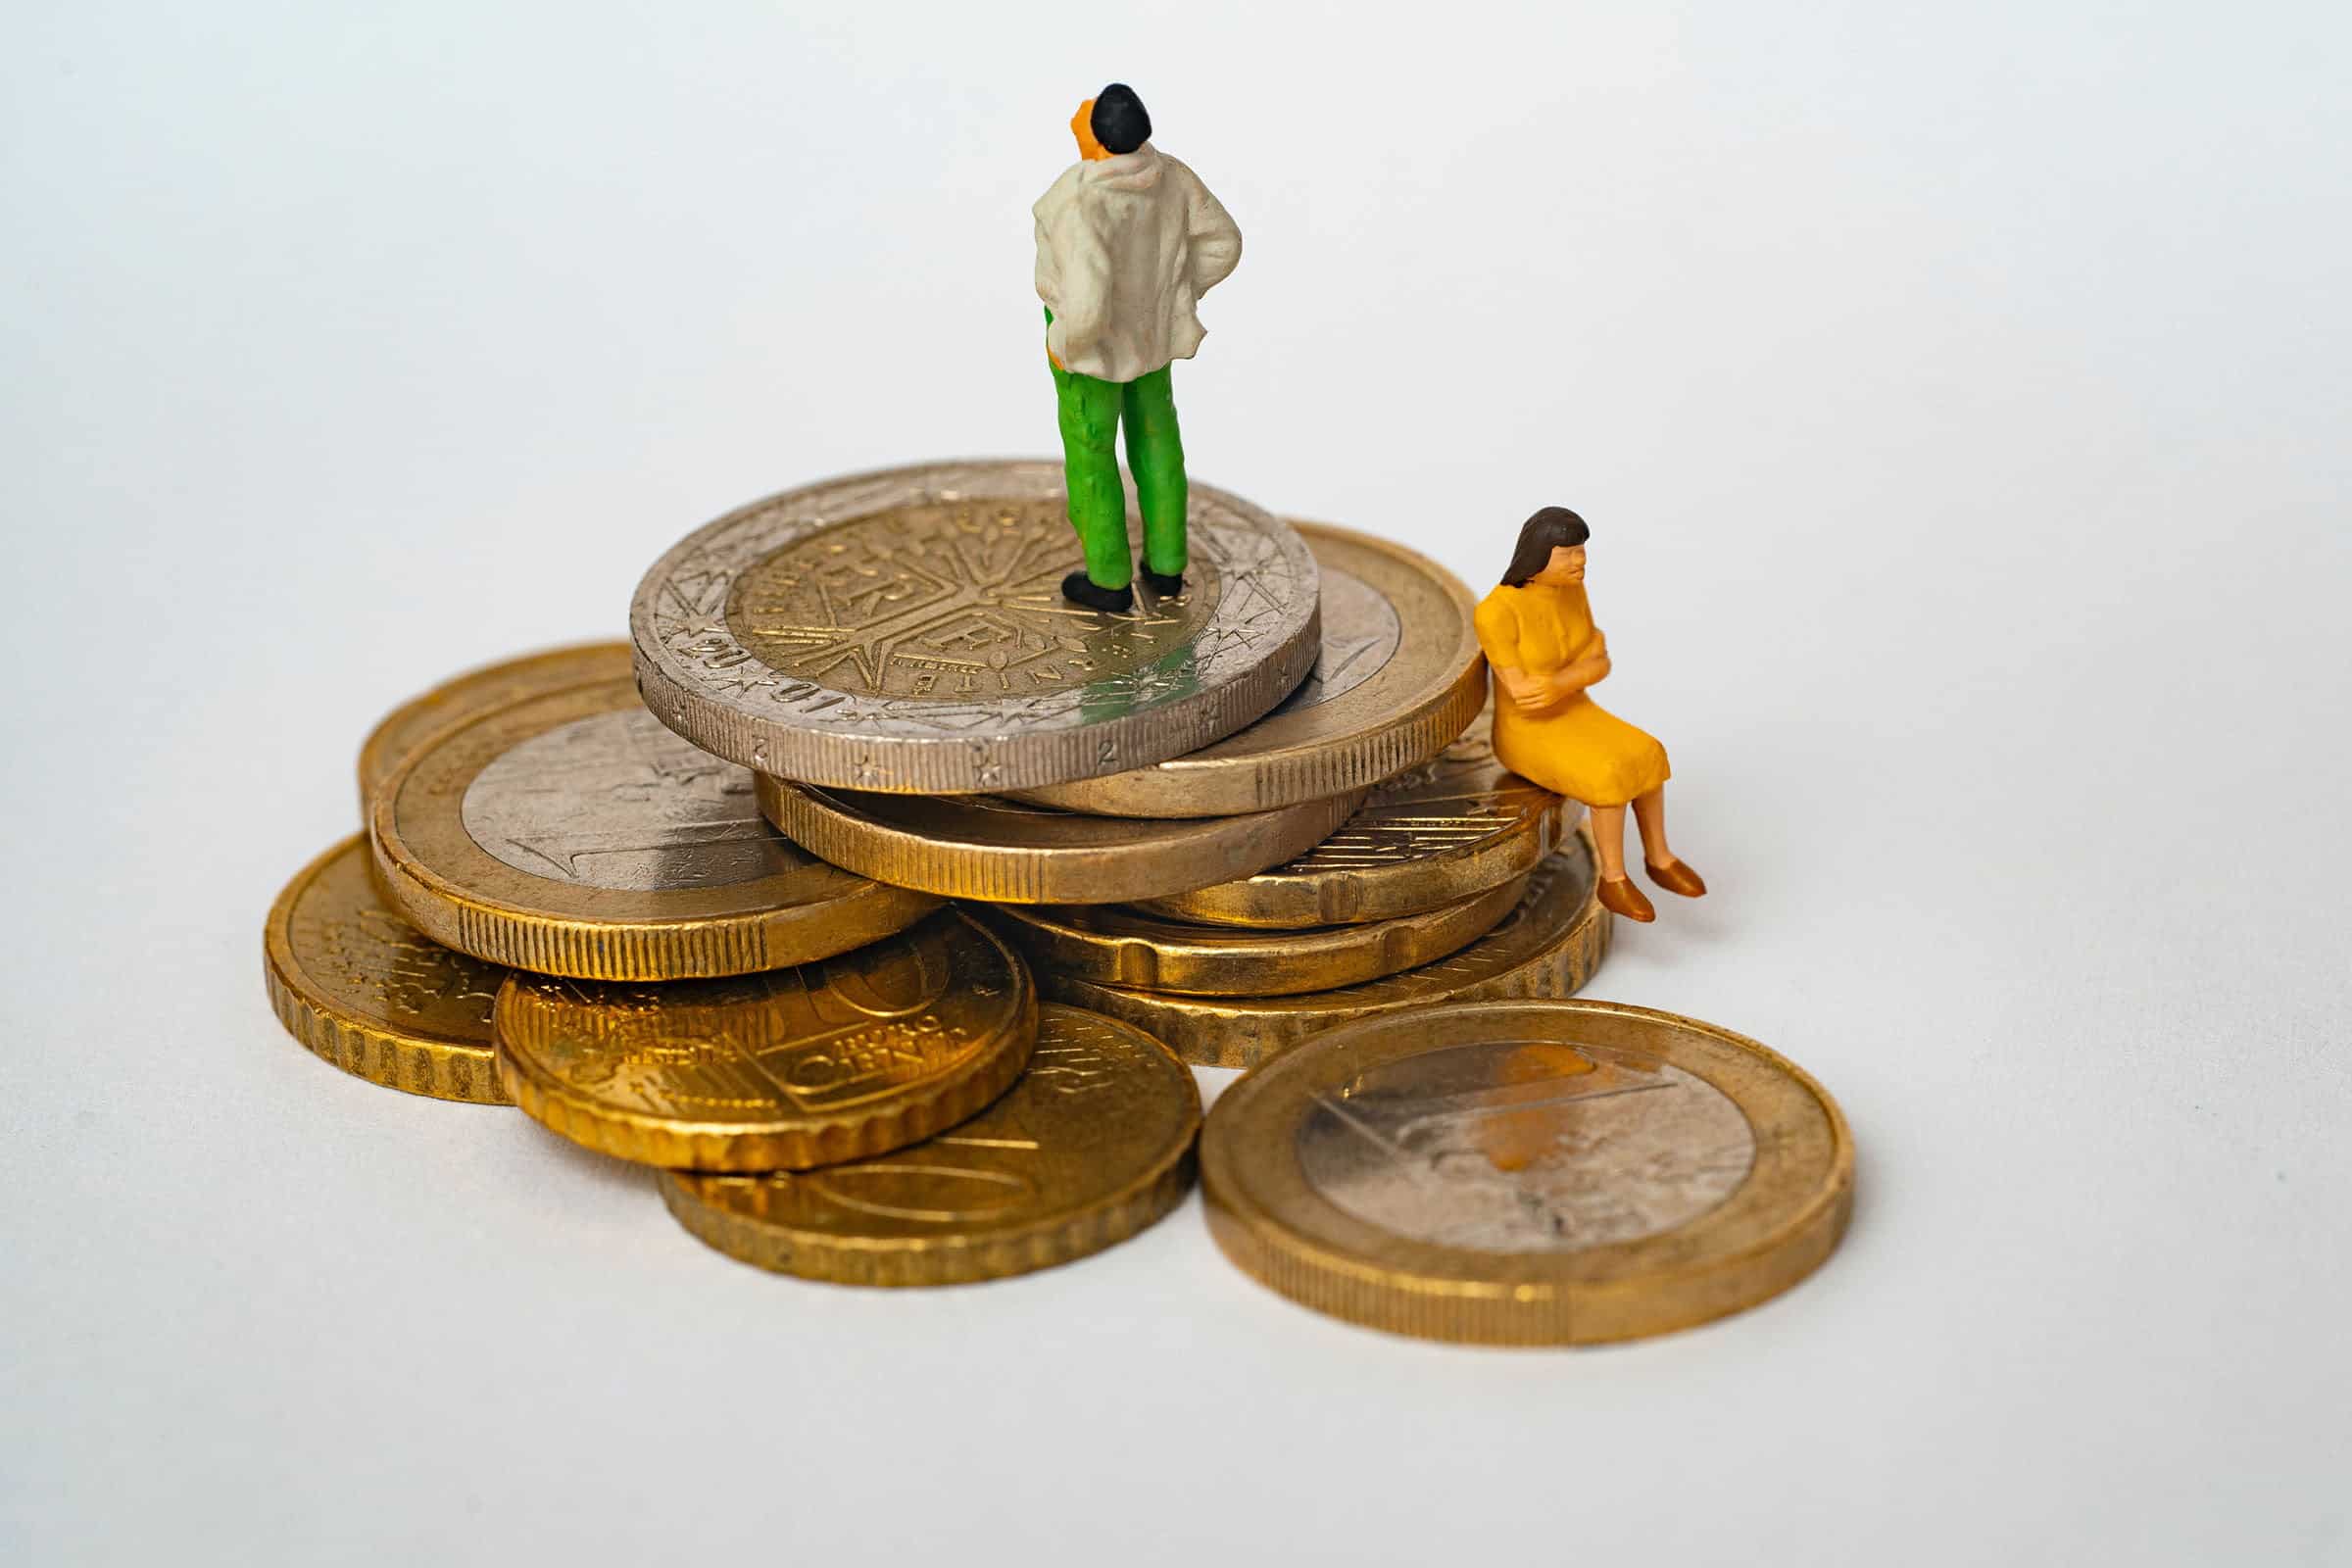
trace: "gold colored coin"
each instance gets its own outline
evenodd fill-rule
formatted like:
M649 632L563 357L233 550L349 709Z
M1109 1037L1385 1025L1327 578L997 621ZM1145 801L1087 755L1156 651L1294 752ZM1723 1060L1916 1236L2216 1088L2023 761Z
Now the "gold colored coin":
M1590 979L1608 950L1611 918L1598 903L1595 859L1589 833L1581 831L1530 875L1517 905L1487 936L1435 962L1353 986L1316 993L1245 999L1184 996L1105 985L1041 967L1037 976L1046 997L1125 1019L1154 1035L1186 1060L1200 1065L1256 1068L1323 1030L1359 1019L1415 1011L1447 1002L1570 996Z
M467 671L405 703L381 720L361 748L358 771L363 823L368 817L375 790L418 744L435 731L466 716L545 692L593 681L628 678L632 671L632 650L627 642L605 642L548 650Z
M1433 962L1486 934L1518 905L1526 876L1431 912L1372 923L1285 931L1221 929L1174 921L1124 906L990 906L983 912L1043 971L1104 985L1192 995L1257 998L1333 990Z
M675 979L750 972L823 958L904 929L935 907L938 901L838 870L782 838L759 815L750 772L698 751L654 720L625 677L527 698L439 731L401 765L376 793L371 834L382 886L405 916L435 940L480 957L536 972L601 979Z
M1321 640L1318 659L1307 679L1264 717L1226 739L1152 766L1017 792L1023 800L1081 811L1146 817L1212 816L1256 811L1365 787L1435 755L1469 724L1484 703L1488 681L1473 623L1475 605L1464 585L1446 568L1408 549L1355 530L1290 519L1313 553L1321 578Z
M318 857L287 885L270 909L265 935L266 979L272 1007L293 1037L322 1059L371 1082L431 1098L484 1103L508 1103L495 1072L491 1007L506 971L432 943L386 906L371 882L367 845L355 834Z
M935 798L825 789L760 775L760 808L794 841L829 862L894 886L997 903L1054 904L1132 902L1225 880L1288 859L1337 829L1360 803L1362 792L1240 816L1182 819L1118 818L1067 812L989 796Z
M723 1253L769 1270L841 1283L879 1286L937 1286L1008 1276L1074 1260L1136 1235L1172 1209L1192 1186L1200 1099L1191 1073L1155 1041L1129 1025L1077 1009L1051 1005L1042 1008L1038 1044L1020 1080L985 1111L943 1134L878 1158L804 1172L736 1176L667 1172L660 1179L664 1201L687 1230Z
M903 934L816 963L754 975L661 986L594 984L516 973L500 992L496 1011L499 1072L509 1095L533 1118L572 1141L621 1158L669 1168L725 1171L795 1169L867 1157L920 1141L981 1110L1017 1077L1038 1035L1038 1001L1025 967L1010 948L962 913L947 909Z
M1153 912L1213 925L1288 929L1313 925L1375 921L1415 914L1465 899L1530 871L1561 844L1582 815L1582 808L1512 773L1494 758L1490 709L1439 756L1380 783L1345 826L1303 855L1256 875L1147 902Z
M1422 1338L1494 1345L1579 1345L1656 1335L1737 1312L1790 1288L1836 1250L1851 1210L1853 1141L1836 1102L1800 1068L1753 1041L1700 1021L1610 1002L1531 1002L1454 1005L1336 1028L1235 1085L1218 1100L1201 1138L1201 1177L1212 1235L1236 1265L1291 1299L1351 1322Z

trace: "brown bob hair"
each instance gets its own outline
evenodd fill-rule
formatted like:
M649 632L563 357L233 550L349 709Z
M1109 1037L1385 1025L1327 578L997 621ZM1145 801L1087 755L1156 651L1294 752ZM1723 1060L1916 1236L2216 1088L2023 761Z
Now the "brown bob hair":
M1590 534L1589 526L1579 514L1562 507L1547 506L1532 514L1522 525L1514 553L1501 580L1505 586L1521 587L1548 565L1552 550L1577 547L1586 543Z

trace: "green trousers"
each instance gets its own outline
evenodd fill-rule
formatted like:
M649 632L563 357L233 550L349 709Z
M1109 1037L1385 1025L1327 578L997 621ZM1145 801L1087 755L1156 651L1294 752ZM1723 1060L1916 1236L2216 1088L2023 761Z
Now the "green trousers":
M1123 384L1054 368L1054 371L1065 464L1068 517L1081 542L1088 577L1101 588L1118 588L1131 582L1124 494L1114 441L1123 418L1129 466L1134 475L1144 526L1144 562L1152 571L1172 576L1184 572L1188 560L1186 527L1189 493L1169 366Z

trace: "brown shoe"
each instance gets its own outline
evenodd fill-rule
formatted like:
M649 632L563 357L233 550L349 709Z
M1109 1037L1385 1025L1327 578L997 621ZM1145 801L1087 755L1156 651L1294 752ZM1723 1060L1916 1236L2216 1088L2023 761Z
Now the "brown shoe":
M1678 858L1664 865L1645 862L1645 871L1652 882L1667 891L1688 898L1703 897L1707 890L1702 878L1686 863Z
M1626 918L1644 923L1654 921L1655 910L1643 894L1626 877L1604 878L1597 883L1597 899L1604 907Z

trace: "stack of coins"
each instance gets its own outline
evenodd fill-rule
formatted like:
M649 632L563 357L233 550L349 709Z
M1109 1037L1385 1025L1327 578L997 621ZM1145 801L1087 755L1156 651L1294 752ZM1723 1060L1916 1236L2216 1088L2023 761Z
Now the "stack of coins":
M808 1277L895 1285L941 1284L1012 1273L1081 1256L1138 1232L1174 1206L1191 1185L1200 1099L1188 1070L1141 1029L1071 1006L1041 1005L1025 960L1002 938L935 897L869 881L807 856L759 816L749 772L695 749L653 720L636 695L626 644L538 655L461 677L402 708L376 728L361 758L367 834L335 845L297 876L270 910L265 941L270 996L290 1033L326 1060L375 1082L439 1099L516 1104L548 1128L590 1148L659 1169L667 1204L689 1231L736 1256Z
M1197 1063L1247 1067L1332 1023L1442 999L1565 995L1585 982L1607 941L1587 847L1568 830L1565 804L1499 769L1480 722L1488 688L1468 592L1449 572L1412 552L1345 527L1281 521L1207 486L1193 491L1192 559L1182 595L1162 600L1140 580L1135 612L1105 615L1072 607L1056 591L1071 549L1054 465L975 464L894 470L790 492L724 517L679 544L644 579L632 617L641 681L655 711L682 735L756 769L761 811L792 840L830 863L893 886L967 901L1030 956L1046 995L1138 1022Z
M561 650L460 676L379 724L360 761L365 834L330 849L281 895L267 933L270 996L294 1036L347 1071L421 1095L514 1105L562 1137L660 1171L663 1199L686 1229L731 1255L788 1273L876 1285L949 1284L1065 1261L1138 1232L1172 1206L1190 1185L1200 1102L1183 1062L1250 1068L1328 1027L1450 1001L1564 996L1585 983L1607 946L1590 848L1566 803L1505 772L1492 756L1470 595L1448 572L1413 553L1347 528L1282 521L1225 491L1195 485L1184 587L1113 614L1071 606L1058 589L1073 557L1056 465L982 462L886 470L781 493L692 533L649 570L632 605L631 643Z

